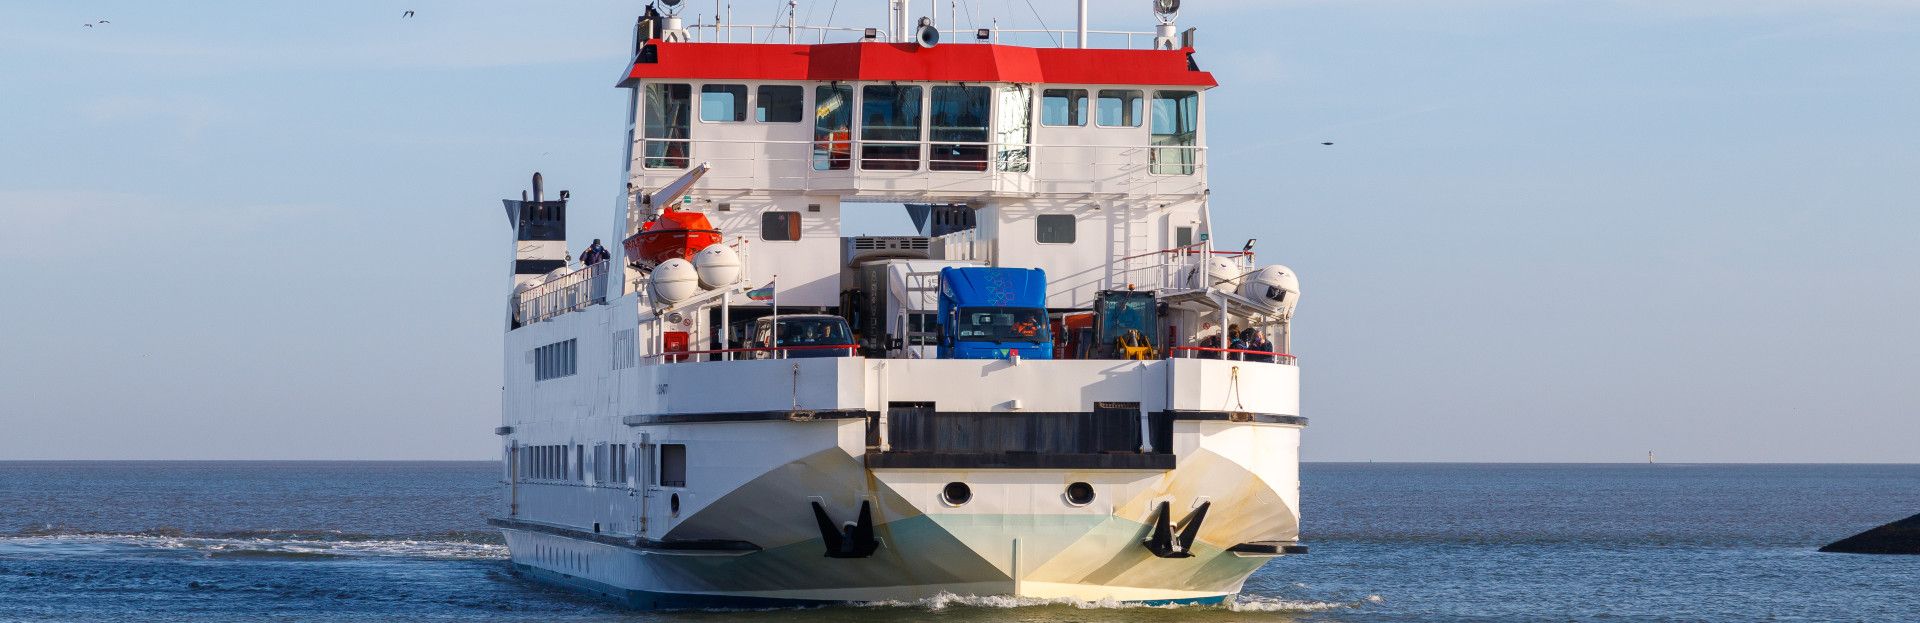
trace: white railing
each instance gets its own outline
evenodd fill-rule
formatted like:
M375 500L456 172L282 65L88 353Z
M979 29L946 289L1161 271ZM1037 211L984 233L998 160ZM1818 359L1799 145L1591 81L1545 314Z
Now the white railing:
M1035 48L1042 41L1049 43L1049 47L1070 48L1078 46L1078 31L1073 29L1007 29L995 28L991 30L992 43L999 44L1005 40L1005 35L1009 35L1020 44ZM1120 38L1125 43L1117 49L1152 49L1156 33L1152 32L1105 30L1088 30L1089 40L1089 47L1098 48L1102 46L1094 45L1098 40Z
M677 175L697 161L715 165L703 179L722 186L784 189L872 185L909 192L1047 192L1141 194L1194 194L1200 192L1206 165L1206 146L1092 145L944 141L874 141L855 139L841 141L710 139L642 139L638 138L632 168L641 175ZM881 148L869 158L868 147Z
M556 316L585 308L592 305L605 303L606 282L609 272L608 262L602 261L554 277L540 284L514 294L514 307L518 323L522 325L537 323Z
M738 24L730 23L695 23L686 27L693 41L699 42L748 43L828 43L831 35L837 42L851 42L863 40L866 28L822 26ZM877 40L891 41L891 35L884 29L877 29Z
M1232 262L1236 278L1251 274L1258 269L1252 251L1215 251L1205 241L1178 248L1154 251L1121 258L1114 262L1119 265L1116 274L1120 283L1111 285L1115 287L1133 285L1143 289L1168 290L1200 289L1208 285L1207 277L1203 277L1212 258L1225 258Z
M753 43L806 43L855 42L865 40L866 27L811 26L803 25L718 23L697 21L685 27L692 40L698 42ZM1071 48L1077 46L1079 31L1073 29L1024 29L989 27L990 38L986 41L979 40L976 28L960 28L951 24L935 26L942 31L942 44L986 43L1020 45L1035 47ZM1088 30L1089 47L1099 48L1101 42L1119 43L1105 47L1109 49L1152 49L1157 33L1148 31ZM887 28L875 28L875 41L891 42L896 39Z

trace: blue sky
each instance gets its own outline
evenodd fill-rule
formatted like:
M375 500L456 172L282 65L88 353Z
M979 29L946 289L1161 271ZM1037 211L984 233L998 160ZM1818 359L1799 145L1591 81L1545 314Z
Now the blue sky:
M1312 1L1189 1L1181 25L1200 27L1199 61L1224 83L1211 97L1214 208L1223 240L1259 237L1262 258L1295 266L1305 285L1295 350L1303 359L1308 460L1637 461L1652 449L1669 461L1920 461L1920 329L1909 317L1920 305L1920 3L1870 0ZM619 186L623 100L616 88L638 2L7 3L0 18L0 259L11 282L0 319L0 458L494 458L508 233L497 199L518 193L532 169L575 194L574 241L605 236ZM1095 28L1147 30L1146 2L1095 1ZM1035 25L1025 2L974 0L968 8L1012 28ZM882 2L849 0L833 11L838 25L879 22ZM737 3L739 21L771 21L776 3ZM1070 6L1035 2L1050 27L1071 26Z

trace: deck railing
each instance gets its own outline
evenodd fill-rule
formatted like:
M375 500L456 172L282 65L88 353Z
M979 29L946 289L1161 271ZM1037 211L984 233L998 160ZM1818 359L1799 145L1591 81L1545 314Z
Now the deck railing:
M716 24L711 16L699 15L685 27L694 41L737 43L840 43L866 40L867 27L850 27L773 24L742 24L725 21ZM993 24L986 24L990 39L981 42L976 33L981 26L962 28L955 24L938 24L943 45L985 43L1064 48L1074 47L1078 42L1078 31L1074 29L1040 29L1000 28ZM1091 30L1087 31L1090 47L1113 49L1152 49L1158 33L1147 31ZM892 42L894 38L887 28L874 28L875 41Z
M848 354L835 356L851 356L859 347L856 343L842 345L811 345L737 348L679 351L666 351L657 356L665 363L673 363L689 361L716 361L742 359L786 359L789 352L802 351L844 351ZM764 353L768 357L758 357ZM737 356L743 353L747 356Z
M1169 358L1195 358L1261 362L1261 358L1270 358L1269 362L1287 365L1297 365L1297 359L1294 355L1266 350L1190 346L1177 346L1169 349Z
M514 294L514 307L518 323L522 325L537 323L556 316L585 308L592 305L605 303L606 284L609 272L608 262L602 261L554 277L540 284Z
M662 180L679 176L695 163L708 162L713 168L702 178L706 183L734 187L781 189L846 188L904 193L1055 193L1202 194L1208 148L1195 145L1104 145L988 142L882 141L859 139L809 140L640 138L636 139L631 168L637 176L656 176Z
M1195 272L1206 272L1211 257L1224 258L1233 263L1236 278L1253 273L1257 268L1252 251L1212 251L1204 241L1186 246L1143 253L1121 258L1115 261L1120 283L1114 286L1132 285L1143 289L1176 290L1193 288L1192 282L1196 277Z

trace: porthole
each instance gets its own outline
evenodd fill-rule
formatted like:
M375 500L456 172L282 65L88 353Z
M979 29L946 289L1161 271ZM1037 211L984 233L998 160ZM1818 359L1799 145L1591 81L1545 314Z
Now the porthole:
M969 486L962 482L949 482L942 490L942 500L946 503L953 506L958 506L963 505L970 501L971 497L971 491Z
M1083 506L1092 502L1095 498L1095 490L1091 485L1085 482L1074 482L1067 486L1065 493L1065 497L1069 504L1076 506Z
M677 517L680 511L680 499L677 493L673 493L670 497L669 501L670 511L672 515Z

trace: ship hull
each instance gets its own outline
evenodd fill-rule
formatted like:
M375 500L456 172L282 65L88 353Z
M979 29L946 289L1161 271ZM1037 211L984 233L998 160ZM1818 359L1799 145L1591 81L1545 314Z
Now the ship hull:
M1178 467L1170 469L867 468L879 455L833 443L766 470L694 510L691 499L660 540L599 534L565 525L498 519L511 551L515 572L527 578L598 595L635 608L781 607L844 602L914 601L945 595L990 595L1089 602L1212 603L1239 592L1245 579L1273 556L1231 551L1237 543L1292 541L1297 529L1291 470L1260 472L1263 465L1292 465L1299 425L1192 421L1174 425ZM863 421L732 423L716 434L772 449L863 436ZM818 502L838 520L851 521L863 501L873 509L878 550L862 558L833 558L810 513ZM1197 505L1210 506L1188 557L1161 558L1145 546L1159 505L1166 503L1174 520L1190 520ZM1100 494L1088 504L1075 505L1064 499L1064 487L1071 482L1088 482ZM973 499L957 506L941 498L940 488L949 482L969 482Z

